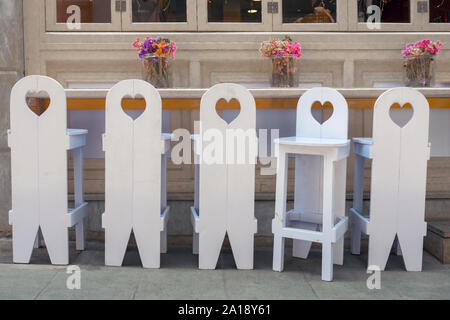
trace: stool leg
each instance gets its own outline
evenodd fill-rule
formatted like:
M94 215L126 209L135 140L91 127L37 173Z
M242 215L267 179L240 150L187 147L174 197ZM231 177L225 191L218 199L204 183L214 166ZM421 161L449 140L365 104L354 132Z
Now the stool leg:
M274 238L274 242L273 265L273 270L279 272L283 271L284 267L284 260L285 242L285 238L279 235L275 234ZM279 232L281 233L281 229Z
M346 212L346 199L345 201L346 188L347 159L343 159L332 163L334 166L333 197L333 203L332 208L333 216L332 226L333 228L338 219L344 219ZM342 237L333 244L334 258L334 264L343 265L344 259L344 237Z
M322 280L327 281L333 281L333 246L331 241L332 229L334 225L334 219L332 210L333 206L333 181L334 176L333 172L334 166L333 162L326 156L324 156L324 163L323 186L323 229L324 239L322 243Z
M194 230L193 235L193 254L199 254L199 233L196 233Z
M286 227L286 211L287 189L288 158L285 152L280 147L279 153L279 157L277 165L276 190L275 217L272 223L272 231L274 235L273 271L282 271L284 267L284 258L285 240L282 234L283 227Z
M358 211L362 213L363 211L363 199L364 177L364 157L357 155L355 156L354 183L353 204L353 208ZM351 222L351 253L359 255L360 253L361 231L361 227L360 223L356 217L355 218L351 212L350 216Z
M84 187L83 183L84 181L83 177L84 175L83 168L84 170L83 161L83 148L78 148L74 150L73 149L72 153L74 165L74 187L75 207L81 205L84 201ZM82 221L76 224L75 228L76 234L76 250L85 250L85 229L84 227L85 219L82 219Z
M167 206L167 156L165 153L161 158L161 209L164 210ZM161 236L160 243L160 252L163 253L167 253L167 221L166 219L162 230L160 236Z
M199 166L200 158L196 153L195 158L195 166L194 164L195 170L195 182L194 189L195 187L194 198L194 207L199 213L199 176L200 168ZM199 254L199 234L194 231L193 232L193 254Z

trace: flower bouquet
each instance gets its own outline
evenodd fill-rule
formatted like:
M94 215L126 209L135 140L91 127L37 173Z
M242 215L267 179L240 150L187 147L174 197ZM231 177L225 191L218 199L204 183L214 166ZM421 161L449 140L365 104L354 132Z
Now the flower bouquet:
M170 86L169 79L169 58L173 60L174 58L174 54L177 49L175 42L159 37L153 38L147 37L141 42L140 38L136 38L132 45L137 50L139 58L142 60L142 73L143 79L147 81L157 88L166 88Z
M302 55L301 52L301 47L299 43L286 36L284 40L279 40L273 39L269 41L265 41L261 43L261 47L259 50L263 56L270 58L272 62L272 68L271 87L296 87L298 84L296 62Z
M401 51L404 58L405 76L405 85L413 87L429 87L434 85L434 59L436 55L442 47L442 43L439 41L435 42L428 39L416 42L407 44L405 49Z

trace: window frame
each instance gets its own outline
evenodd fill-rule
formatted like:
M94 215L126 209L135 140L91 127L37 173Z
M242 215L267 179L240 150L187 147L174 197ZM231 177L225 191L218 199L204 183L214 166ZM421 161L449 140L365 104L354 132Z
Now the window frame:
M132 0L126 0L126 11L122 13L122 30L120 30L124 32L131 31L137 31L141 32L150 31L197 31L197 19L196 4L197 0L186 0L186 22L132 22Z
M56 0L45 0L46 31L55 32L76 32L117 31L122 31L122 22L121 24L122 17L121 12L115 11L115 1L111 0L111 23L81 23L81 29L72 30L68 29L66 23L57 23L57 5Z

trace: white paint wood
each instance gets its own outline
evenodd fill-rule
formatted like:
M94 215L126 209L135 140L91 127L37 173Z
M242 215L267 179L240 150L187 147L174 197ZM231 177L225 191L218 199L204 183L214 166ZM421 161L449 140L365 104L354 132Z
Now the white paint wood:
M161 208L166 196L161 196L161 191L165 189L165 173L161 179L161 169L165 167L166 155L167 150L162 148L164 138L161 137L161 126L162 104L160 96L156 89L147 82L140 80L126 80L118 83L108 93L106 103L106 132L103 139L103 145L105 153L105 212L103 216L103 226L105 230L105 265L121 266L125 254L131 231L134 232L142 263L144 268L160 268L160 252L166 250L166 239L161 245L161 236L166 237L165 228L167 221L168 208ZM126 115L122 108L122 98L130 96L135 98L138 94L145 99L147 109L135 120Z
M256 150L257 145L256 136L256 108L254 98L245 87L234 84L219 84L208 90L202 98L201 102L200 115L202 135L196 139L196 147L197 157L201 162L197 170L198 192L198 211L193 207L194 237L194 254L197 250L197 242L198 240L199 269L215 269L225 235L228 234L237 268L242 269L253 269L254 232L258 229L254 215L254 189ZM232 154L236 155L237 150L228 148L224 140L231 141L226 138L229 129L243 129L252 133L249 139L249 148L254 147L254 154L251 161L247 158L244 163L233 163L229 158ZM216 104L222 98L228 101L234 98L240 102L240 114L229 125L216 113ZM222 147L223 159L222 163L211 163L202 156L210 145L207 135L212 132L217 134L224 142ZM198 239L194 234L198 232ZM199 217L196 217L196 210Z
M375 104L373 126L373 142L365 146L370 148L368 154L372 159L372 176L371 191L370 220L361 219L361 200L354 204L352 216L352 224L356 225L357 231L352 234L352 241L355 245L354 253L359 253L359 245L360 229L366 226L369 237L369 266L377 266L383 271L385 267L394 241L397 235L407 271L420 271L422 267L423 237L426 233L426 225L424 221L427 161L430 155L430 146L428 141L429 113L429 106L425 97L419 91L409 88L396 88L387 91L380 96ZM413 106L414 114L410 121L402 128L392 121L389 115L390 107L396 103L402 105L409 103ZM362 180L364 167L360 165L355 168L355 179ZM355 185L355 193L362 194L356 188L362 189L362 182ZM354 139L355 149L365 141ZM401 252L397 247L397 253Z
M347 138L348 124L348 106L343 96L335 90L327 88L315 88L308 91L300 98L297 111L297 136L278 139L280 160L290 153L295 154L296 159L295 176L295 188L294 209L291 214L287 216L285 211L287 174L287 164L279 164L277 174L276 213L272 226L275 239L273 269L282 272L284 255L282 251L284 246L283 239L286 230L290 229L289 234L293 239L293 255L302 258L307 257L311 247L311 237L322 243L322 280L332 281L332 264L343 264L344 240L343 235L346 229L345 206L346 161L349 150L349 142ZM333 116L322 124L318 123L311 114L311 107L317 101L323 104L328 101L333 105ZM303 220L307 212L309 221ZM324 235L317 238L315 234Z
M11 149L12 183L12 206L10 223L13 227L13 262L18 263L29 263L34 245L40 246L39 227L42 233L52 264L59 264L63 265L69 263L68 239L68 227L73 226L72 219L76 217L77 230L83 229L84 218L87 213L87 207L80 194L83 190L77 187L75 210L69 210L68 206L67 183L67 150L73 149L80 150L85 144L72 142L72 136L83 136L87 135L87 130L66 130L67 116L66 97L63 87L53 79L43 76L28 76L18 81L11 91L10 113L11 117L11 128L8 133L8 142ZM31 92L38 93L42 91L46 91L50 98L50 104L47 110L39 116L30 110L26 102L26 95ZM82 184L83 176L79 168L82 162L82 158L77 158L77 171L75 177L76 185ZM77 249L83 249L84 237L81 232L77 232Z

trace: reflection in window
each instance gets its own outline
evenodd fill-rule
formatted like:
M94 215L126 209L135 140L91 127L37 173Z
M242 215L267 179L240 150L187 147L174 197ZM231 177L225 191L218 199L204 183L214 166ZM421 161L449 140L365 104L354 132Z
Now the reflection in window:
M433 23L449 23L450 15L450 0L430 0L430 22Z
M371 22L394 23L410 23L410 0L358 0L358 22L365 22L369 20ZM376 10L369 7L376 6L381 14L379 22L375 19L368 19L375 14Z
M132 0L132 6L133 22L187 22L186 7L186 0Z
M111 0L80 0L76 1L62 0L57 0L57 23L66 23L69 19L75 12L73 8L69 8L72 6L76 6L80 9L81 17L81 23L111 23Z
M262 21L261 10L261 0L208 0L208 22L236 22L257 23Z
M282 4L283 10L283 23L336 23L336 4L337 0L283 0Z

